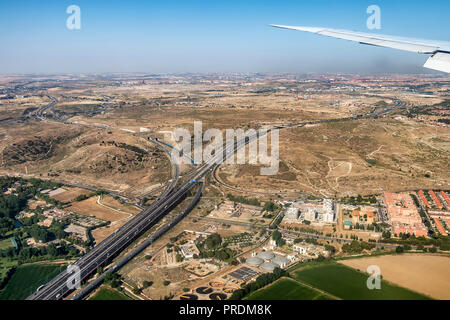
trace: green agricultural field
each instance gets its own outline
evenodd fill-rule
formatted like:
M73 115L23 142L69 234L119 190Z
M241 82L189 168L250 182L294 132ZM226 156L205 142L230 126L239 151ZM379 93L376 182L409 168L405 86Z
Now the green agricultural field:
M325 263L309 266L291 273L292 276L299 281L319 289L339 298L347 300L415 300L430 299L422 295L404 288L396 286L382 280L381 290L369 290L366 285L367 275L345 266L339 264L335 262L327 262Z
M0 258L0 283L6 274L9 269L15 266L17 266L17 261L15 260L11 260L7 258Z
M0 240L0 250L4 250L9 248L12 247L13 247L13 243L12 243L11 239L3 239L5 240Z
M332 299L332 298L315 290L305 286L291 279L280 279L266 288L255 292L249 296L246 300L328 300Z
M16 271L8 282L5 288L0 293L0 300L23 300L33 292L40 286L48 281L55 276L66 267L61 265L31 264L33 265L26 265L18 267Z
M133 300L119 291L103 287L92 297L88 300Z

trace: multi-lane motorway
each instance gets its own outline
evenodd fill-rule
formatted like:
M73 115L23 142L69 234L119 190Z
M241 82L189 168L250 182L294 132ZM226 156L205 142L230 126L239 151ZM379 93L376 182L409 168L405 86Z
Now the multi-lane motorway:
M96 246L73 265L79 268L79 278L82 280L86 279L96 271L97 267L101 265L119 253L138 237L152 226L175 207L184 197L189 190L213 168L216 164L221 162L222 156L232 154L233 148L239 148L245 145L246 139L244 138L237 142L233 147L223 150L199 167L192 175L189 180L180 185L176 190L168 190L148 208L136 216L119 229L113 234ZM60 299L71 291L71 287L70 281L74 275L64 271L27 298L30 300L53 300ZM258 137L253 137L250 141Z
M229 157L234 156L235 152L249 143L261 137L256 134L239 139L233 146L224 147L212 157L202 165L197 167L189 179L175 189L176 179L173 180L166 191L153 203L148 208L144 210L78 260L74 264L79 270L79 279L85 280L95 273L98 267L111 259L121 252L153 225L172 210L173 208L183 200L185 196L197 183L201 179L209 172ZM64 271L27 298L30 300L56 300L61 299L69 293L72 289L70 282L74 275ZM323 120L306 122L293 125L275 127L274 129L280 129L334 121L342 121L353 120L359 118L366 118L379 116L392 110L389 108L367 115L342 119ZM45 119L44 113L57 103L56 98L51 104L38 110L36 113L37 118ZM401 107L402 103L397 100L396 107Z
M158 221L183 199L186 194L196 183L194 182L203 177L210 170L211 163L205 163L192 177L190 181L184 183L176 190L157 200L148 208L140 213L98 245L73 264L80 269L79 275L81 280L86 279L96 271L97 267L101 265L119 253L138 237ZM63 271L43 287L37 292L31 295L28 299L33 300L53 300L62 298L71 290L68 284L73 274Z

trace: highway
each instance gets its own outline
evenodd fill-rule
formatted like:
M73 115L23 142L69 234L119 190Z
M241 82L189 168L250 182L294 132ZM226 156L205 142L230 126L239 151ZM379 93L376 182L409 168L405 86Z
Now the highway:
M102 265L120 253L147 230L154 225L184 199L185 196L198 182L218 165L228 158L234 156L235 152L249 143L262 137L257 134L245 137L235 142L233 146L222 148L221 150L202 165L197 167L188 180L175 189L176 179L173 179L168 189L154 202L147 208L133 218L111 235L74 263L74 265L80 268L80 276L81 280L85 280L96 272L98 266ZM67 271L63 271L49 282L41 287L39 291L34 293L27 298L27 300L56 300L61 299L72 291L67 284L72 275L67 273ZM382 109L384 110L368 115L342 119L337 119L314 121L291 125L284 127L276 127L273 129L280 129L311 124L327 122L353 120L359 118L366 118L380 115L393 109ZM37 118L44 117L44 112L52 107L53 102L57 104L56 98L52 103L44 108L39 109L36 113Z
M86 279L96 271L97 267L114 257L163 217L172 210L197 183L201 179L218 163L220 163L222 157L220 152L198 168L186 183L185 182L174 191L166 192L146 209L129 221L106 239L95 247L80 259L73 264L80 268L80 276L81 280ZM71 291L67 284L71 276L65 271L63 271L38 291L27 298L29 300L56 300L62 298ZM245 138L239 141L235 144L235 148L239 148L245 145ZM224 149L223 154L230 155L234 149ZM255 135L250 141L257 138Z
M47 96L51 99L51 103L43 107L39 108L34 112L34 116L41 120L48 120L48 118L43 114L45 113L53 108L59 102L55 97L49 96Z
M172 193L155 201L151 206L136 216L102 242L96 246L84 256L74 263L80 270L80 277L82 281L94 273L98 267L119 253L138 237L152 226L158 221L183 199L185 194L196 184L190 181L185 183ZM70 290L66 284L71 275L70 276L65 270L47 284L38 292L27 298L30 300L53 300L63 298ZM202 168L193 178L199 179L205 175L209 169L206 163Z
M186 208L181 212L174 216L172 220L168 223L161 227L151 235L151 236L141 243L129 253L128 253L123 257L111 268L84 287L73 296L71 300L78 300L83 298L103 282L105 277L107 273L113 273L117 271L145 249L166 232L180 221L193 209L200 199L203 189L203 183L198 183L197 193Z

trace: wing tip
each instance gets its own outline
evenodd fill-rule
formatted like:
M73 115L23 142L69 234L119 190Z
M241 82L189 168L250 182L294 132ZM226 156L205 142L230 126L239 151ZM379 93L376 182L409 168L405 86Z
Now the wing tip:
M287 26L275 24L269 24L269 26L276 28L281 28L286 29L287 27Z

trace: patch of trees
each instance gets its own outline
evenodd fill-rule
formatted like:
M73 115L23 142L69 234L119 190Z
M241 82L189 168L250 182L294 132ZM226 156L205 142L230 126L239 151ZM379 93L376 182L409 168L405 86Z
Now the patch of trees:
M44 194L39 193L39 190L46 189L51 189L62 186L61 184L49 181L46 181L34 178L27 180L19 178L4 177L0 177L0 187L2 191L17 185L15 192L15 194L0 196L0 218L6 218L14 219L16 215L26 208L28 199L36 196L53 205L60 207L62 204ZM3 221L5 224L6 220Z
M201 251L199 256L197 257L200 258L215 258L222 261L227 261L234 257L234 253L231 249L227 248L221 248L216 250L210 251Z
M222 239L220 235L216 233L216 234L209 235L205 241L205 244L208 249L213 250L219 247L222 243Z
M113 288L117 288L121 285L122 281L120 276L116 273L113 273L109 272L105 274L104 282Z
M7 217L13 219L18 214L26 207L27 203L27 195L21 193L17 195L12 195L4 196L0 197L0 217Z
M32 226L28 231L31 237L33 237L36 241L40 241L44 243L48 242L50 239L50 237L51 233L47 230L38 226L34 225L36 226Z
M295 232L296 231L299 231L305 233L321 235L323 233L319 231L312 228L304 227L296 227L298 226L294 227Z
M2 237L2 235L4 235L9 231L13 230L15 226L15 221L12 219L8 217L0 217L0 240Z
M182 232L176 236L171 238L170 239L171 242L174 243L176 242L183 237L186 233L184 231Z
M264 207L264 211L273 212L279 207L275 204L275 203L271 201L267 201L266 203L265 201Z
M277 246L281 246L285 245L286 242L285 241L282 237L281 233L277 230L275 230L272 234L272 239L276 242Z
M64 242L57 244L53 243L47 246L38 248L30 247L21 247L17 250L14 248L9 248L4 250L0 250L0 257L6 257L12 259L17 259L19 263L32 262L43 260L52 259L63 257L73 257L78 255L78 251L74 248Z
M357 241L355 240L348 244L344 244L342 247L342 251L346 253L353 254L357 254L361 253L365 250L371 250L377 247L373 244L361 241Z
M405 250L403 246L397 246L395 250L396 253L400 254L404 252Z
M331 245L325 244L324 246L325 250L329 251L332 254L330 255L334 255L336 253L336 249L335 247Z
M231 249L227 248L223 248L215 251L214 256L217 259L224 261L226 261L232 258L234 253L233 252Z
M40 193L39 193L35 195L37 196L36 197L44 201L48 204L55 206L59 208L62 208L64 204L54 199L49 197L48 195Z
M19 221L23 227L24 225L25 227L34 225L40 221L40 219L38 215L33 215L35 216L27 217L19 219Z
M63 239L67 237L67 235L64 230L65 222L53 222L52 226L49 228L42 227L37 225L33 225L30 227L26 227L25 230L27 233L37 241L41 241L44 243L57 239Z
M272 223L269 227L269 229L277 229L279 225L282 221L283 220L283 216L281 213Z
M276 268L273 273L265 274L258 276L255 281L246 285L241 289L234 291L229 300L241 300L252 293L274 282L280 278L284 276L290 276L286 271L279 268Z
M441 118L443 119L438 119L438 122L448 124L450 124L450 119Z
M89 196L94 196L107 195L108 193L108 191L100 189L96 191Z
M231 201L245 204L250 205L256 206L260 206L260 203L258 199L254 198L249 199L242 196L235 196L231 194L227 194L227 198Z
M72 200L75 202L80 202L85 200L89 198L87 197L89 196L82 194L80 195L79 195Z
M206 240L202 243L198 245L200 252L199 258L215 258L222 261L228 261L233 258L234 254L233 250L230 249L223 245L221 236L218 234L213 234L208 236Z
M57 188L63 186L59 183L47 180L43 180L35 178L30 178L32 179L24 180L28 182L36 188L45 190L46 189L52 189Z
M2 191L7 188L12 186L14 183L19 181L19 179L18 178L5 176L6 177L0 177L0 190L2 190Z
M391 238L389 239L385 239L384 242L398 244L403 245L420 246L431 245L437 248L438 246L442 250L450 250L450 236L444 236L433 234L431 238L426 238L422 236L420 237L415 237L414 235L406 234L402 234L403 238L399 239L395 239Z
M374 196L366 196L364 197L360 195L356 196L358 197L353 196L347 197L341 199L340 202L351 205L356 205L354 206L360 205L371 204L375 204L376 202L376 197Z

